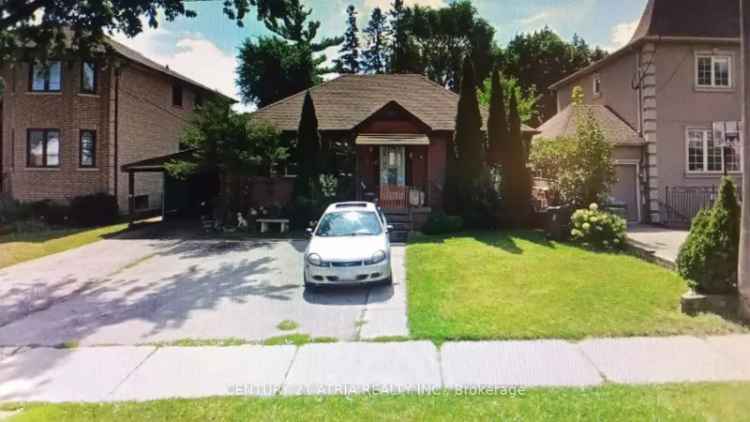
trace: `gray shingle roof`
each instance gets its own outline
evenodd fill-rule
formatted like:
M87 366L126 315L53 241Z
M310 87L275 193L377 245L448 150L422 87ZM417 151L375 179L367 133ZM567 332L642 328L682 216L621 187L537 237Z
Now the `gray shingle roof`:
M387 75L344 75L311 88L310 92L315 106L320 131L350 130L379 110L389 102L394 101L411 113L433 130L454 131L458 95L421 75L413 74L391 74ZM253 117L270 123L282 131L296 131L299 124L305 90L254 112ZM525 132L534 132L534 129L524 126ZM485 117L486 123L486 110L482 110Z
M578 106L570 105L557 114L538 128L540 133L534 138L554 138L562 136L571 136L576 134L576 111L590 111L599 125L603 132L607 141L615 145L641 145L644 141L631 126L609 108L601 105L588 105Z

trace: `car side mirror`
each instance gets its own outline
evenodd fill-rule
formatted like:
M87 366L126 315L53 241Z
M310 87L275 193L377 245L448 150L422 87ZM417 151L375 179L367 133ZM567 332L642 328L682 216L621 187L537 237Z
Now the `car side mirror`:
M305 235L307 238L311 238L313 234L313 229L311 228L307 228L305 231Z
M390 224L389 223L386 227L387 231L389 231L389 232L394 230L394 226Z

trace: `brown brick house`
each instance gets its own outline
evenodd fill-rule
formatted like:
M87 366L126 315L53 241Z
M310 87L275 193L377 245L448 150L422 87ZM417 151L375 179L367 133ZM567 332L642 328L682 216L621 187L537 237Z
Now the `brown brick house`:
M102 192L116 195L121 211L128 210L127 174L119 170L123 164L179 151L179 137L197 103L216 92L151 60L113 40L108 39L106 53L94 61L50 61L47 66L28 63L11 63L0 68L0 73L6 82L6 89L0 101L0 191L22 201L32 201L46 199L65 201L80 195ZM155 173L138 177L136 205L142 209L160 208L162 192L162 175Z
M584 103L596 110L597 116L615 147L614 153L620 180L612 193L617 201L628 204L631 219L654 223L687 224L701 207L711 203L721 176L725 173L738 178L743 172L741 144L738 148L722 148L720 141L740 137L737 128L741 115L742 94L739 81L743 72L740 54L739 2L732 0L649 0L633 37L629 43L606 58L550 86L557 94L558 114L539 128L542 136L551 137L571 132L571 92L578 85L584 90Z
M345 75L324 83L309 90L313 100L324 146L345 145L354 150L353 159L342 158L335 163L338 170L354 175L354 200L376 200L387 210L414 208L424 211L442 207L442 193L445 181L447 149L453 135L459 96L419 74L394 74L390 75ZM301 92L260 109L252 114L253 118L267 122L284 132L293 134L298 128L305 92ZM537 132L524 125L524 134L529 137Z

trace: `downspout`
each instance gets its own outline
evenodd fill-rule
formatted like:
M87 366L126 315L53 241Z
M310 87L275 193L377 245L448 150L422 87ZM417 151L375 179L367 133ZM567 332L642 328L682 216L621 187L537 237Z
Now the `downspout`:
M118 195L119 155L119 99L119 88L121 72L121 68L119 63L115 63L115 67L114 71L115 75L114 102L114 125L113 144L114 150L113 165L113 190L114 196L117 201Z

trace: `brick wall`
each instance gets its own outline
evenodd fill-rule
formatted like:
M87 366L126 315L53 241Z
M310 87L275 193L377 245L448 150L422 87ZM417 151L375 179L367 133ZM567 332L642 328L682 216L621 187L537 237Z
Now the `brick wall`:
M96 95L80 93L80 62L62 63L62 91L58 93L43 93L29 92L29 65L24 63L3 66L0 71L7 84L2 107L2 166L4 185L14 198L24 201L48 199L65 201L79 195L101 192L116 193L122 213L128 210L128 178L126 173L117 171L117 180L113 176L117 166L178 151L181 134L193 109L195 95L189 86L183 86L183 104L181 108L172 106L172 93L173 79L161 73L124 59L120 74L118 102L118 152L116 158L114 143L115 66L99 66ZM30 128L61 130L60 166L56 168L27 168L27 133ZM137 174L135 195L149 194L149 207L156 208L161 205L162 179L161 174ZM79 167L79 138L81 129L96 130L96 167L92 169Z

